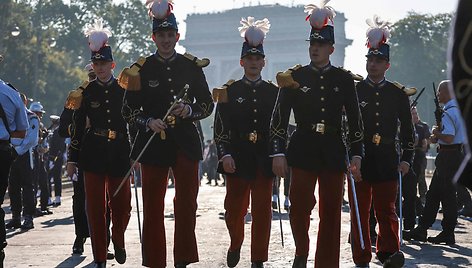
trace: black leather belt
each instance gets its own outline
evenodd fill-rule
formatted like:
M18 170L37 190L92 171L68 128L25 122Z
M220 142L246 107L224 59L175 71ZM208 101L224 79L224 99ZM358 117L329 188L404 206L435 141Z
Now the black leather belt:
M446 145L440 144L438 148L438 151L462 151L463 147L463 144L454 144Z
M125 138L126 136L127 135L113 130L107 129L94 128L91 130L94 135L105 137L112 140Z
M328 135L340 135L341 133L340 129L336 127L331 126L324 123L316 123L308 124L298 123L297 125L297 129L311 132L323 135L327 134Z

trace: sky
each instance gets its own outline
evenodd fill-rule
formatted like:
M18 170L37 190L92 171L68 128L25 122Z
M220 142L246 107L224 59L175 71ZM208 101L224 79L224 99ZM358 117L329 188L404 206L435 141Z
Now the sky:
M459 0L356 0L333 0L328 4L338 11L344 13L347 19L346 26L346 34L348 39L354 39L353 43L346 51L345 67L356 73L365 74L365 32L367 28L365 20L376 14L385 19L394 22L406 16L409 11L415 11L419 13L434 14L454 11ZM187 0L174 0L174 12L179 23L179 29L184 39L186 27L184 21L188 14L197 13L201 14L205 13L223 11L235 8L246 6L277 4L288 6L296 5L319 4L319 0L314 1L288 0L204 0L197 1ZM114 0L118 3L126 0ZM239 26L239 22L235 22L235 27ZM182 48L178 48L179 52L182 52ZM309 31L309 27L307 22L307 31ZM203 58L206 55L198 55Z

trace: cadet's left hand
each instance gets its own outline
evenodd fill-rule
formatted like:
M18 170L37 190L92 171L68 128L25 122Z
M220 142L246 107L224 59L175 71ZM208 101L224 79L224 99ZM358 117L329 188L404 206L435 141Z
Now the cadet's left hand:
M399 164L398 169L398 171L402 173L402 175L406 175L409 171L410 167L408 163L404 161L403 161Z
M182 118L186 118L189 114L190 113L190 109L189 105L182 103L178 103L174 108L171 113L176 116L178 116Z
M351 164L349 168L354 178L355 182L359 182L362 181L361 174L361 158L357 157L352 157L351 162Z

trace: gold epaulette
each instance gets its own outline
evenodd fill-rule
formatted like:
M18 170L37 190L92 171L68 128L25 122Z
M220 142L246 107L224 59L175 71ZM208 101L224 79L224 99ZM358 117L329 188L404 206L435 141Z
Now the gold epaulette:
M184 55L183 56L193 62L199 67L203 68L208 66L210 64L210 60L207 58L200 59L197 57L196 57L189 53L184 53Z
M292 76L292 72L297 70L301 68L303 66L299 64L298 64L283 72L278 72L276 76L277 83L280 88L288 88L295 89L300 87L299 83L294 80Z
M81 105L83 95L82 94L83 92L89 84L89 82L84 80L83 84L76 89L69 92L68 96L65 103L64 107L68 109L75 110L79 109Z
M415 94L416 94L417 90L415 87L407 87L403 85L396 81L395 81L393 82L392 82L395 86L404 91L407 96L411 96Z
M352 77L354 81L360 81L364 80L364 77L358 74L355 74L351 72L352 71L346 69L342 67L340 67L338 68L348 73Z
M236 81L233 79L231 79L222 86L217 88L214 88L213 91L212 95L214 102L219 103L226 103L228 102L228 98L227 89Z
M139 57L139 59L133 64L129 67L124 68L120 73L117 79L120 86L126 90L131 91L137 91L141 90L141 80L139 72L142 67L146 61L146 57Z

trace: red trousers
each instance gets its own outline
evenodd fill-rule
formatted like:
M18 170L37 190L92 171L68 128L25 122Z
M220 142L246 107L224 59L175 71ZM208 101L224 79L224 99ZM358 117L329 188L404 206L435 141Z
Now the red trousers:
M244 239L244 229L245 223L244 219L251 199L251 214L252 218L251 233L251 261L262 261L264 262L268 260L268 251L272 216L271 203L273 177L265 177L259 168L255 180L249 180L242 178L228 175L226 182L226 195L224 205L226 211L225 215L225 219L231 240L229 251L234 251L240 249Z
M175 221L174 240L174 263L180 263L184 262L189 263L199 262L195 232L197 203L197 197L199 188L198 169L198 162L190 159L182 152L178 152L176 162L172 169L174 176L175 193L174 202L174 217ZM166 267L166 240L164 218L164 212L165 196L168 184L168 179L169 167L163 167L142 164L142 184L143 206L143 266L155 268L162 268Z
M291 201L290 220L293 235L296 247L296 256L308 256L310 240L308 234L310 223L310 215L316 203L316 199L314 193L317 180L319 183L319 218L320 218L315 259L315 267L322 268L332 268L339 267L340 243L341 215L342 197L344 174L341 172L321 171L319 172L309 171L297 168L292 168L292 177L289 196Z
M399 251L399 240L398 231L399 225L398 218L395 211L398 188L398 182L396 180L384 182L376 183L371 183L364 181L359 182L355 184L358 201L359 211L365 248L361 249L360 244L359 235L355 210L351 208L351 245L354 263L358 264L371 262L371 250L370 227L369 221L371 205L373 200L375 215L378 223L379 229L376 245L376 252L394 253ZM349 183L349 196L350 204L353 204L351 186Z
M93 253L95 262L105 262L107 258L107 226L106 222L107 196L108 194L108 206L110 206L112 226L112 240L115 247L125 248L124 234L130 219L131 205L131 198L130 183L125 183L117 196L112 197L122 180L122 178L112 177L103 174L99 174L88 172L84 172L84 182L86 198L86 211L90 233Z

